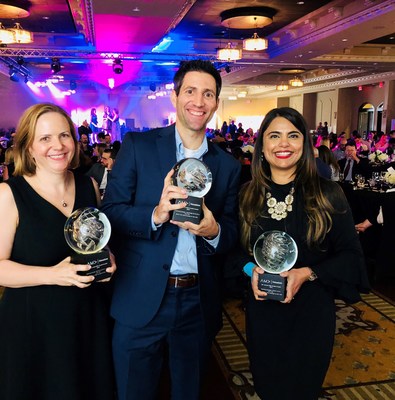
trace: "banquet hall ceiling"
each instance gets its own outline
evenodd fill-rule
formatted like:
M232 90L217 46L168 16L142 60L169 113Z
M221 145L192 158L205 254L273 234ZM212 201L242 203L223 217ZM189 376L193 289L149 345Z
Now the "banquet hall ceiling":
M264 96L274 92L276 84L286 82L295 75L282 73L280 69L297 67L305 70L299 75L305 82L304 90L334 85L355 85L395 78L395 0L336 0L332 1L260 0L245 1L209 0L14 0L1 3L29 5L29 17L6 19L0 14L0 22L8 28L19 22L23 28L34 33L34 42L30 44L0 45L0 71L8 80L9 64L20 65L21 72L33 81L45 81L53 76L50 67L52 58L58 58L62 66L60 73L66 85L73 81L80 89L107 87L109 77L115 79L115 91L131 92L151 89L170 82L180 61L199 57L213 61L222 74L225 94L246 90L251 96ZM221 23L221 12L240 7L271 7L274 11L273 22L266 27L254 29L241 29ZM270 41L267 51L249 52L243 51L243 58L235 62L217 62L216 50L229 42L234 46L242 47L242 40L251 37L255 31ZM123 71L120 75L113 72L112 63L117 56L122 60Z

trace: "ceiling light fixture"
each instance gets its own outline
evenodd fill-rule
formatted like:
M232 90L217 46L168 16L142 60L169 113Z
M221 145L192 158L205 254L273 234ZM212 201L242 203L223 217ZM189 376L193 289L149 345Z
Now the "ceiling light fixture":
M306 70L305 68L295 67L284 67L286 68L281 68L279 71L279 73L286 74L297 74L305 72Z
M242 50L237 48L232 48L232 46L230 42L229 42L225 48L219 48L217 51L217 59L223 61L227 61L229 62L238 60L242 58Z
M253 37L248 39L243 40L243 47L245 50L252 51L257 51L264 50L268 48L268 41L265 39L258 36L257 32L254 32ZM254 19L256 22L257 18L255 15ZM257 29L257 23L254 28Z
M252 51L259 51L264 50L268 48L268 43L267 39L262 38L261 39L255 31L252 38L246 39L243 42L243 47L245 50Z
M29 9L31 5L31 1L21 0L17 1L13 0L6 0L1 2L0 7L0 14L2 18L7 19L14 19L25 18L30 15Z
M52 73L56 74L61 71L61 66L60 62L58 58L52 58L51 65L51 69Z
M19 82L19 78L17 74L17 72L11 65L9 72L9 76L11 81L15 82Z
M299 78L296 77L292 79L289 82L289 84L293 87L302 87L304 85L303 81Z
M15 37L13 32L5 28L1 22L0 24L0 44L10 44L15 43Z
M289 86L286 84L280 84L276 86L276 90L279 91L285 91L289 89Z
M10 28L9 31L11 31L14 35L14 43L22 44L26 44L34 42L33 41L33 35L32 33L28 31L23 29L20 23L15 23L15 24L14 28Z
M261 28L265 26L270 25L273 21L273 17L278 11L274 9L269 7L261 7L243 7L226 10L220 13L221 19L221 24L229 28L240 29L252 29Z
M123 67L122 60L119 58L118 58L114 60L113 65L113 72L116 74L121 74L123 71Z

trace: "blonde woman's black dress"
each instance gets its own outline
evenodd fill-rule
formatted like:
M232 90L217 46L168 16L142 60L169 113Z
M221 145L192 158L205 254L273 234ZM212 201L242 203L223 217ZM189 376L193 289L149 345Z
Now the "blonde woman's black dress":
M109 302L108 283L95 283L87 288L67 287L52 285L18 288L6 288L0 303L0 400L113 400L113 376L111 354L111 324L109 318ZM15 200L19 216L19 222L10 259L21 264L44 266L54 266L70 254L70 250L64 238L63 228L66 218L60 211L37 194L23 177L16 177L9 181ZM96 206L96 197L90 178L76 175L76 195L74 209L89 206Z

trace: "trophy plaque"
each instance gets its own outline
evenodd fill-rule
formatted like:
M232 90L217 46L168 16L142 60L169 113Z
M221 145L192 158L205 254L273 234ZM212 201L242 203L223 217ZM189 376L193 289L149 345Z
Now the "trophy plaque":
M210 190L212 183L212 175L208 166L198 159L194 158L187 158L177 163L173 168L174 172L172 178L173 184L186 190L188 194L187 199L176 199L176 204L183 202L187 202L187 207L173 211L172 220L182 222L189 221L196 224L200 223L202 216L202 208L203 198Z
M259 267L266 272L263 274L259 274L258 283L258 289L267 293L266 299L282 301L286 298L286 278L279 276L280 273L290 270L294 265L297 259L298 251L297 246L293 238L285 232L272 230L265 232L258 238L254 246L253 252L255 260Z
M105 214L101 212L98 209L91 207L76 209L67 220L64 227L64 233L66 241L69 246L73 251L71 258L71 262L75 264L89 264L92 268L88 271L79 271L78 275L93 275L97 281L107 278L112 275L105 270L111 265L111 263L108 249L103 249L109 241L111 233L111 225Z

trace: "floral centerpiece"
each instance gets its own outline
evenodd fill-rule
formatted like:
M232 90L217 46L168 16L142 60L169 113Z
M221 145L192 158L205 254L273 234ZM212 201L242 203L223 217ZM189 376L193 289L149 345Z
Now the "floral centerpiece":
M388 161L389 157L387 154L379 150L376 150L368 155L368 160L369 158L370 162L380 164Z
M385 174L384 179L390 186L395 186L395 169L394 169L391 167L390 167Z

